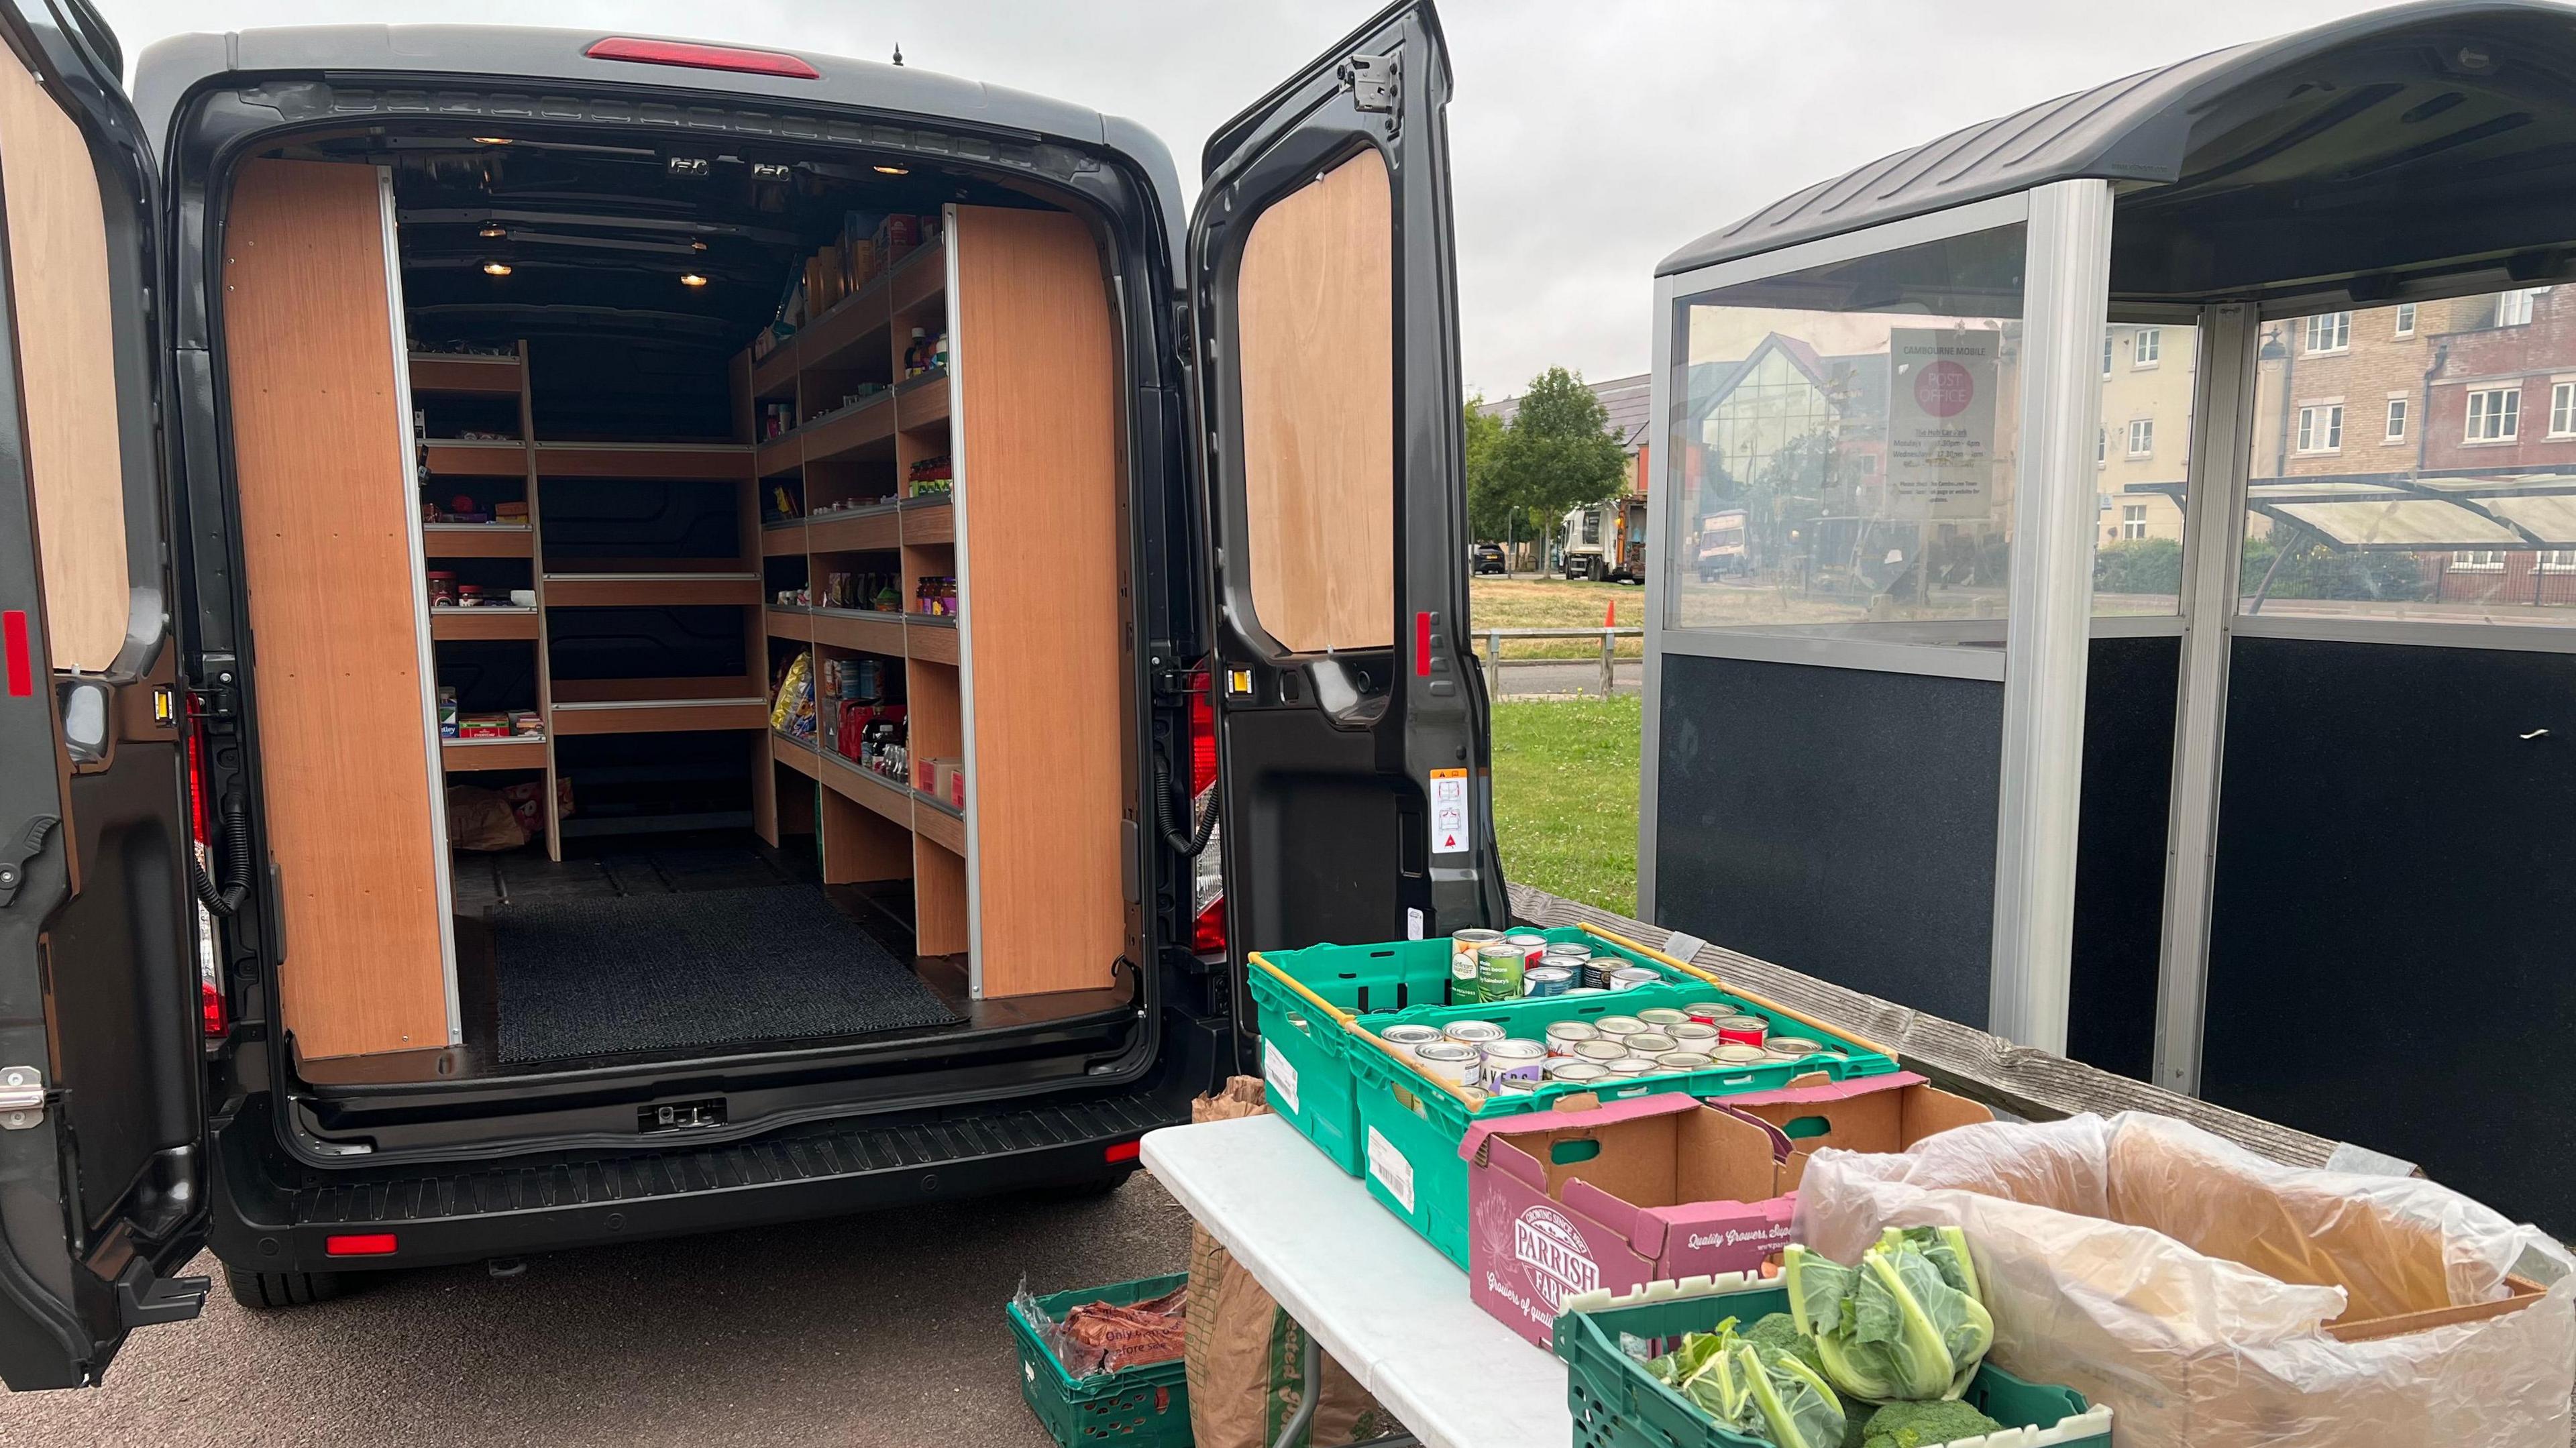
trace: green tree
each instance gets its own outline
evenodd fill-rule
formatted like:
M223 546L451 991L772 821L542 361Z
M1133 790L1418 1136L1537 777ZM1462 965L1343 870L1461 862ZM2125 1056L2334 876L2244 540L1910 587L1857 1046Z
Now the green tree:
M1478 541L1505 541L1513 532L1512 501L1500 492L1497 456L1506 430L1503 421L1485 411L1484 399L1480 395L1467 398L1463 414L1464 460L1471 536Z
M1526 509L1539 531L1553 530L1567 510L1609 498L1618 492L1628 464L1618 440L1609 434L1606 409L1575 372L1553 366L1532 379L1495 451L1496 493L1511 505Z

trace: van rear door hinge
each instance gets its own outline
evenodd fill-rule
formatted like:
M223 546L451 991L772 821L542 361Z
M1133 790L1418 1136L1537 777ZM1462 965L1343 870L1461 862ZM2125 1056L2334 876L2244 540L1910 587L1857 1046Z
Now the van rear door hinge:
M1346 58L1337 69L1344 88L1352 92L1356 109L1363 112L1388 113L1396 110L1400 92L1396 54L1374 56L1354 54Z
M0 1067L0 1130L27 1130L43 1122L47 1094L41 1070L28 1066Z

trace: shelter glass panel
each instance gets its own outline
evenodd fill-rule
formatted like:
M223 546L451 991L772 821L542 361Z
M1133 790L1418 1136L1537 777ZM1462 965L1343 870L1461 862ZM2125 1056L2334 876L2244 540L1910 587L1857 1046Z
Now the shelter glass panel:
M1678 298L1673 319L1665 495L1667 627L1682 629L1745 627L1856 635L1922 636L1910 623L2005 617L2021 411L2025 228L2017 223Z
M2101 378L2099 415L2110 445L2097 448L2097 516L2093 612L2097 616L2173 616L2179 612L2190 460L2195 433L2192 410L2199 351L2198 328L2180 323L2133 324L2113 322L2105 334L2112 361Z
M2352 313L2339 352L2311 348L2317 318L2268 321L2259 352L2239 609L2268 618L2369 619L2576 627L2576 573L2559 564L2576 546L2576 330L2576 287L2541 286ZM2384 409L2384 427L2325 425L2348 407Z

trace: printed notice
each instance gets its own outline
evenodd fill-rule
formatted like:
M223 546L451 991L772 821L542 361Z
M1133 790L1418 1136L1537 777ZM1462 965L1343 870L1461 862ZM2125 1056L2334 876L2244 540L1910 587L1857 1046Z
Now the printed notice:
M1467 771L1463 769L1430 770L1432 854L1468 854L1471 838L1468 820Z
M1272 1041L1265 1038L1263 1045L1263 1060L1265 1080L1293 1115L1300 1110L1298 1090L1298 1072Z
M1408 940L1420 940L1424 938L1425 926L1424 912L1419 907L1407 907Z
M1366 1131L1366 1155L1368 1174L1375 1179L1411 1214L1415 1209L1414 1174L1409 1159L1372 1125Z
M1889 517L1917 519L1987 518L1995 508L1995 441L2001 334L1997 329L1891 329L1889 417L1885 499Z

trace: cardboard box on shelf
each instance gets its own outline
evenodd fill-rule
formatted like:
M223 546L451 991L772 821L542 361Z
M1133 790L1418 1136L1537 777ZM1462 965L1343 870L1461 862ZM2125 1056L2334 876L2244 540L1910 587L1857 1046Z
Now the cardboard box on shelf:
M1650 1281L1724 1272L1755 1272L1788 1241L1797 1186L1813 1153L1827 1146L1866 1152L1898 1152L1939 1131L1993 1118L1985 1108L1933 1088L1919 1074L1897 1073L1836 1083L1819 1075L1783 1089L1703 1101L1684 1095L1656 1095L1585 1109L1543 1112L1474 1123L1460 1144L1469 1164L1470 1288L1475 1302L1533 1342L1545 1347L1564 1297L1597 1288L1626 1292Z

